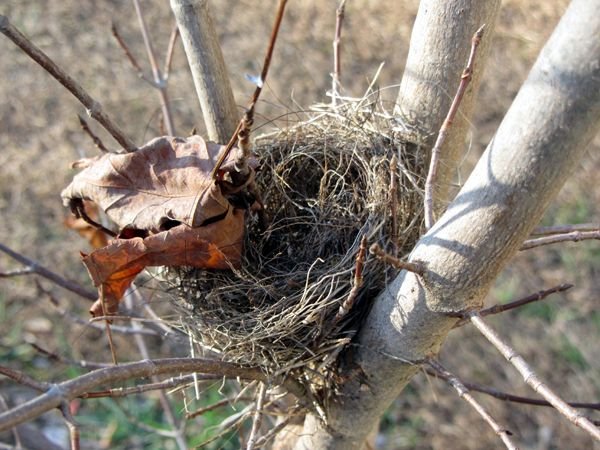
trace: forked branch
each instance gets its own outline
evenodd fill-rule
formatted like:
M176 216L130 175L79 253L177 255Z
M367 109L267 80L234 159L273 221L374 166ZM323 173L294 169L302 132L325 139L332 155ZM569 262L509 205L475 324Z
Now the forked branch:
M15 27L11 24L6 16L0 15L0 31L12 41L60 83L80 101L86 108L88 114L102 125L126 151L130 152L135 151L137 147L113 121L108 116L103 110L101 104L95 100L70 76L62 69Z
M491 416L481 404L474 399L469 390L458 377L451 373L437 361L431 360L427 363L434 371L444 376L444 378L457 392L460 398L461 398L471 405L475 410L490 426L503 442L507 449L517 450L517 446L511 441L510 436L513 434L508 430L500 426L496 420Z
M579 412L570 406L551 390L536 374L520 355L515 350L502 340L498 334L488 325L483 320L477 313L472 313L470 318L471 322L499 351L519 372L523 377L526 383L549 402L564 416L575 425L583 429L591 435L595 440L600 441L600 430L588 419Z

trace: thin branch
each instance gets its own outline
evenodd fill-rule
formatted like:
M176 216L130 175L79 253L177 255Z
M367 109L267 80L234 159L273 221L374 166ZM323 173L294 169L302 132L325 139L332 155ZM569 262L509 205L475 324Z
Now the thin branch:
M145 20L143 16L139 0L133 0L133 1L148 57L151 67L156 88L158 89L164 123L167 132L170 136L174 136L175 134L171 110L167 90L166 82L162 75L157 63L155 54Z
M406 270L417 274L421 276L425 273L425 268L423 264L417 263L412 262L402 261L395 257L386 253L378 244L373 244L370 248L370 253L374 255L378 258L398 269L402 270Z
M332 103L335 108L336 105L341 85L340 81L341 73L341 35L345 9L346 0L341 0L336 11L336 15L335 36L333 42L334 68L332 75Z
M363 284L363 269L365 262L368 241L366 235L363 235L356 258L356 262L354 276L353 285L347 297L340 306L334 318L334 323L336 323L349 313L353 306L357 296Z
M298 405L293 408L287 413L287 417L284 419L270 430L256 442L256 447L259 448L263 447L266 444L272 439L282 430L289 424L295 414L299 413L303 408Z
M254 450L258 438L258 434L262 425L262 418L264 402L266 396L267 388L266 383L260 383L257 395L256 406L253 418L252 426L246 449L249 450Z
M255 106L261 93L267 77L275 45L284 13L287 0L280 0L276 17L271 33L267 50L263 64L260 77L256 83L256 87L244 116L240 121L236 129L216 163L212 173L212 178L217 179L221 167L237 141L248 137L250 132L249 128L253 122L253 117Z
M28 267L24 268L10 271L2 272L0 272L0 278L8 278L22 276L28 275L35 274L35 272L32 268Z
M470 393L469 390L461 380L442 366L438 361L430 360L428 364L434 371L444 375L444 379L456 390L459 396L472 406L475 410L490 426L501 439L507 448L513 450L517 450L517 446L513 443L509 437L513 434L508 430L500 426L497 422L485 409L480 403L476 401Z
M163 73L163 78L166 82L168 79L170 74L174 53L175 49L175 45L180 34L176 23L173 27L169 40L164 66Z
M584 223L586 224L563 225L540 227L536 228L531 234L533 236L547 235L554 234L564 234L569 233L575 231L591 231L600 230L600 223Z
M73 281L67 280L57 274L42 266L38 263L28 258L0 243L0 251L8 255L23 264L38 275L51 281L61 287L89 300L95 301L97 298L97 294L86 289Z
M151 85L153 87L157 87L154 81L146 76L143 70L130 50L128 46L124 40L119 32L117 27L114 21L111 25L111 32L113 36L129 61L136 71L139 78Z
M428 231L433 226L434 220L434 209L433 205L434 201L434 188L437 181L437 173L441 152L441 148L446 138L449 129L453 122L463 97L472 78L474 67L475 56L483 34L485 25L482 25L475 33L472 38L471 49L467 64L462 74L460 83L447 115L440 129L435 143L431 153L431 159L425 187L425 197L424 201L425 215L425 226Z
M526 240L520 248L521 251L530 249L546 245L571 241L576 242L584 240L600 240L600 229L596 229L593 231L574 231L563 234L555 234L548 236Z
M104 153L108 153L109 151L104 145L100 138L91 131L88 124L82 116L78 114L79 123L84 132L91 138L94 144L100 151Z
M15 27L11 24L6 16L0 15L0 31L4 34L59 82L81 102L86 108L89 115L100 123L115 139L126 151L130 152L135 151L137 147L111 119L104 112L100 103L96 101L71 77L55 63L43 52L31 42Z
M61 406L61 412L65 420L65 422L69 431L71 450L80 450L80 436L79 427L77 423L71 413L67 402L64 402Z
M503 312L523 306L530 303L543 300L552 294L566 291L574 286L571 284L565 283L546 290L542 290L530 295L514 301L504 304L497 304L485 309L479 311L478 314L482 317L498 314ZM455 328L465 325L470 320L467 313L458 313L457 316L463 319L456 323ZM448 315L453 316L453 313Z
M18 427L13 427L12 430L11 429L14 439L16 448L19 449L23 448L23 446L21 440L20 433ZM0 394L0 406L2 407L2 411L8 410L9 409L8 404L2 394Z
M230 405L236 402L245 400L244 398L240 398L237 394L234 398L227 398L219 401L190 413L186 414L186 419L189 420L202 415L215 409L228 405Z
M389 196L391 220L391 224L392 230L390 236L393 246L394 256L397 256L398 250L398 231L397 227L398 209L398 183L397 179L398 157L395 152L390 162L390 179Z
M526 383L530 385L534 390L549 402L563 415L570 421L577 426L583 429L600 442L600 430L584 416L579 412L571 407L542 382L531 368L519 354L501 339L499 335L488 325L483 320L477 313L472 313L470 318L471 322L500 352L522 375Z
M0 431L9 429L16 425L33 419L50 410L59 406L64 402L80 396L98 386L123 381L160 375L179 374L196 372L229 378L255 379L266 382L266 376L259 368L247 367L242 367L235 364L199 358L166 358L128 363L96 370L70 380L53 385L44 393L0 415Z
M174 434L173 438L174 438L178 447L182 450L187 450L187 445L181 424L175 415L173 406L163 389L158 392L160 403L168 423L171 427ZM143 359L147 360L150 359L150 353L144 337L139 334L134 335L134 339ZM132 310L134 306L134 297L137 293L139 299L139 291L134 291L131 287L127 289L125 296L126 305ZM144 327L137 321L133 321L131 326L135 329L141 329ZM154 376L150 379L155 383L160 382L159 378ZM141 303L144 302L140 299Z
M522 404L545 407L554 407L548 401L521 396L516 395L505 392L486 386L475 383L462 381L469 390L479 392L483 394L491 396L500 400ZM568 402L571 407L576 408L588 409L600 411L600 403ZM448 380L446 376L436 371L425 368L425 372L430 375L444 380Z
M37 391L42 392L46 391L50 387L50 383L40 382L30 377L26 374L18 370L2 366L0 366L0 374L1 374L11 379L17 383L31 388Z
M191 384L194 380L194 375L182 375L184 376L174 377L167 380L130 387L120 388L112 388L107 390L87 392L78 397L78 398L86 399L112 397L110 398L119 398L157 390L163 391L168 389L177 388L182 386ZM203 381L210 381L222 379L221 377L214 375L205 375L201 374L197 377Z

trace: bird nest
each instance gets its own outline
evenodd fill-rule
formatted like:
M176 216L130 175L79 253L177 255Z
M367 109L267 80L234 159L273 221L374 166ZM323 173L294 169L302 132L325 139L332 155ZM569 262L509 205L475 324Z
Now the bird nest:
M187 330L198 343L220 353L224 360L260 367L269 373L300 369L306 366L322 368L332 365L340 351L354 336L373 299L393 274L390 267L366 252L362 275L362 284L349 312L340 314L340 306L348 299L356 274L356 260L362 237L366 236L368 246L376 243L388 252L401 256L411 250L419 235L422 222L422 192L424 168L418 145L408 142L391 117L351 103L335 109L323 107L303 123L255 139L255 151L261 161L256 180L265 208L266 226L260 226L255 213L248 213L243 259L241 269L230 271L206 271L190 268L176 268L170 279L187 310L185 322ZM398 158L395 170L390 162L395 154Z

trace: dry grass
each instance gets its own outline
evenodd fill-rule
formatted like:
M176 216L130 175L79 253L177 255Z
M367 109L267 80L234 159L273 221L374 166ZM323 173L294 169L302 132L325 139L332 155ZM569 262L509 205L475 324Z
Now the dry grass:
M75 114L83 110L77 103L6 39L0 39L0 52L3 56L0 96L0 240L81 283L89 283L76 255L86 245L62 227L64 212L58 195L71 175L68 162L95 151L79 130ZM538 305L494 320L496 326L565 398L573 400L600 399L598 339L600 319L593 306L600 292L598 243L572 245L520 254L500 278L487 303L505 300L562 282L575 282L574 290ZM114 19L140 61L144 54L132 7L128 2L7 0L0 10L86 86L139 144L159 134L157 120L159 105L156 94L136 77L109 36L110 21ZM335 2L304 1L291 3L276 51L266 94L258 109L266 123L280 116L277 125L282 127L308 120L301 110L324 98L324 92L329 89ZM473 126L471 145L463 170L463 175L489 140L537 54L568 1L509 0L504 3ZM474 413L442 385L419 376L385 419L382 447L393 449L455 448L460 449L496 448L499 442ZM417 2L384 1L348 2L345 32L342 83L349 95L360 96L382 60L386 61L378 86L390 86L399 82ZM10 331L0 338L3 359L15 354L40 364L38 358L22 344L25 337L82 357L108 359L108 353L98 357L98 334L88 329L61 325L55 313L39 298L29 279L0 281L0 328ZM245 1L212 3L238 103L244 104L251 88L243 77L246 72L257 73L268 33L271 4ZM589 439L550 410L505 404L485 399L493 414L511 429L525 449L554 448L587 449L593 446ZM524 394L521 380L474 331L467 328L452 333L441 355L445 363L464 378ZM600 192L596 186L600 160L596 147L581 164L577 176L566 185L546 217L546 224L600 220ZM183 134L202 122L182 53L178 48L170 84L178 133ZM164 51L171 25L167 2L152 2L146 13L158 50ZM56 288L51 289L75 312L85 314L88 305ZM382 89L380 98L384 106L394 99L396 88ZM52 331L35 323L35 318L50 318ZM12 261L0 256L0 268L14 267ZM129 351L126 339L119 343L124 354ZM157 341L155 352L162 351Z

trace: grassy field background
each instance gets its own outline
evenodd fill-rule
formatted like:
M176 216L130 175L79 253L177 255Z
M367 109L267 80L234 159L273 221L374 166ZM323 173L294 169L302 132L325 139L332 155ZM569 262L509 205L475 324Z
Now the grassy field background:
M0 242L84 285L91 286L78 255L87 243L62 225L67 213L58 196L73 175L69 162L96 153L88 137L81 132L76 115L86 112L80 104L2 35L0 45ZM550 247L519 254L500 277L486 303L503 302L568 281L576 287L545 301L493 319L491 323L535 366L541 375L569 401L593 401L600 398L600 313L597 308L600 291L600 244L593 242ZM3 0L0 11L80 82L139 145L160 134L158 95L137 77L109 32L113 20L141 63L147 67L143 44L132 3L113 0ZM303 0L289 3L265 93L259 107L261 131L268 131L274 118L281 127L303 117L301 112L316 102L327 101L332 63L332 43L336 1ZM3 363L44 379L65 379L75 374L75 370L49 361L31 348L30 341L70 357L106 361L110 358L101 332L63 320L36 287L31 277L0 279L0 357ZM486 70L462 172L465 176L490 139L549 34L567 5L567 0L505 0L503 4L489 63ZM418 1L359 0L347 2L343 39L342 83L348 95L361 97L382 61L386 63L377 84L382 98L391 109L402 73ZM500 442L486 424L443 383L419 374L383 420L379 442L383 449L474 449L500 448ZM276 2L213 1L212 9L238 105L245 104L253 88L243 74L259 72ZM162 426L162 414L154 397L84 402L78 414L87 448L174 448L173 440L148 433L143 426ZM514 405L479 396L499 421L515 433L515 440L526 450L595 448L586 434L567 423L552 409ZM466 380L487 384L513 393L532 396L516 372L472 329L465 327L452 333L441 354L442 362ZM600 221L598 178L600 159L598 139L547 213L543 225ZM181 46L176 49L169 87L178 135L186 135L195 126L202 134L202 120ZM173 21L167 1L141 1L158 55L164 55ZM87 319L88 303L44 281L40 282L72 313ZM30 392L0 378L0 394L11 404L32 396ZM190 438L198 443L208 427L221 421L229 412L208 416L190 428ZM156 340L152 342L153 355L185 355L187 348ZM45 431L62 427L59 415L47 414L37 427ZM135 358L135 348L128 339L119 339L119 349ZM18 268L18 264L0 254L0 272ZM217 447L236 448L235 439L216 443ZM90 125L108 143L115 146L98 126Z

